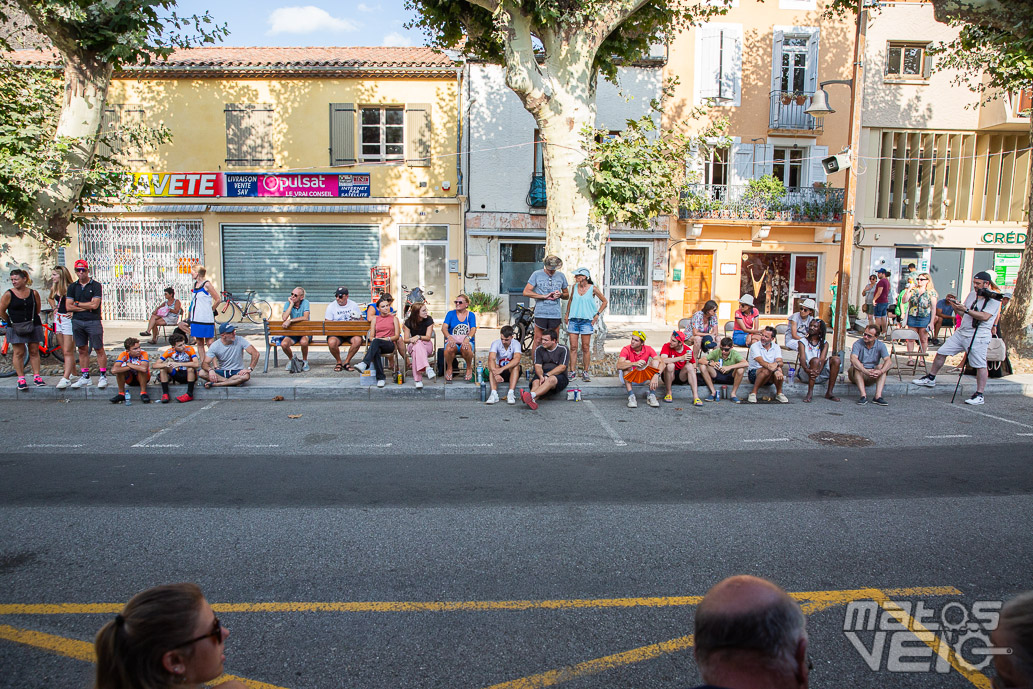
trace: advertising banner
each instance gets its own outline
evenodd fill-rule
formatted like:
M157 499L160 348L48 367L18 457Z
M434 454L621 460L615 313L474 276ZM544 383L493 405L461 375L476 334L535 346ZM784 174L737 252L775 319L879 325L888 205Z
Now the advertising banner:
M214 198L218 197L241 198L271 197L280 198L292 197L305 198L370 198L370 174L302 174L228 173L214 172L210 173L133 173L133 185L138 195L144 197Z
M210 198L223 196L225 191L223 184L222 173L206 172L208 173L133 173L133 180L134 188L139 196L150 197Z

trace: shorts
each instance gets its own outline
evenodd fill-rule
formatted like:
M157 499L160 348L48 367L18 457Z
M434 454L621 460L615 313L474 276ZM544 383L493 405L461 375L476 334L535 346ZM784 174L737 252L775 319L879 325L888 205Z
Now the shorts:
M68 314L54 313L54 328L57 333L61 335L72 335L72 317Z
M681 369L675 368L675 375L672 381L672 385L690 385L689 374L691 373L686 371L686 367L683 366ZM683 380L682 373L687 372Z
M556 374L557 382L556 386L543 395L536 395L537 398L546 397L556 392L562 391L568 386L569 380L566 372ZM535 374L531 380L535 380L539 377Z
M886 317L888 309L889 303L874 304L874 316L878 318Z
M101 320L80 320L72 319L72 332L76 347L88 347L94 350L99 350L103 349L103 328Z
M23 344L42 343L44 338L44 334L42 326L35 326L31 335L27 336L17 335L12 327L6 327L6 336L9 343L14 344Z
M848 376L853 383L860 375L855 368L851 367ZM866 387L869 386L874 385L878 382L879 378L866 378L862 380Z
M756 383L757 372L761 369L757 368L758 369L752 369L748 371L748 379L751 384ZM772 385L774 381L770 380L764 385Z
M136 374L140 372L130 370L124 373L125 379L125 385L132 387L140 387L139 378ZM133 375L129 375L131 372Z
M919 329L928 327L932 316L920 317L909 316L907 318L907 323L908 327Z
M218 369L213 369L218 376L222 378L231 378L239 373L245 369L220 369L216 368Z
M168 373L169 373L170 382L181 384L188 384L188 373L187 369L181 368L177 369L169 369Z
M591 319L575 318L570 318L568 322L567 330L569 334L590 334L594 333L594 327L592 324Z
M307 344L312 339L308 336L298 336L294 337L290 336L283 336L279 338L280 342L276 344L282 344L286 340L290 340L288 346L301 342L303 344Z
M542 330L559 330L561 322L561 318L534 318L534 325Z
M166 325L177 325L180 318L179 314L169 312L167 315L158 317L164 321Z
M955 330L950 337L946 339L937 351L937 355L949 356L968 351L970 342L972 343L974 332L970 329ZM967 364L975 369L987 368L986 354L991 338L990 329L981 327L978 336L972 346Z
M827 362L825 366L819 373L815 381L816 384L821 384L827 382L830 377L830 369ZM806 369L801 368L796 370L796 377L801 381L805 383L809 383L809 376Z
M787 349L793 351L798 351L800 344L803 341L790 338L787 333L785 341L782 347L783 349Z
M747 332L739 330L735 330L732 334L733 345L738 346L745 346L747 338Z
M735 385L735 376L734 372L725 372L723 373L717 373L712 376L712 381L714 384L725 385Z
M197 338L213 338L215 334L215 327L214 323L209 323L193 322L190 323L190 336Z

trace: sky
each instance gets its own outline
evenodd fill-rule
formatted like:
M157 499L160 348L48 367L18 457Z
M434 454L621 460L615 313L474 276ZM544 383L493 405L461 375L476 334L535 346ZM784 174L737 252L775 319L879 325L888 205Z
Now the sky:
M421 32L407 30L402 25L411 18L404 6L404 0L375 0L327 2L313 2L285 0L233 0L215 4L208 0L177 0L176 11L180 16L201 15L208 10L217 23L226 23L230 33L222 45L235 46L414 46L425 43Z

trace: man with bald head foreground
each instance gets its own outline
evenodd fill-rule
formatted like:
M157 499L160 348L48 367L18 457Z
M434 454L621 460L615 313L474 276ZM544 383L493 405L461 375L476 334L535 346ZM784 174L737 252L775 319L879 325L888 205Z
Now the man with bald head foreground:
M993 680L993 689L1003 689L1024 688L1033 686L1033 590L1019 595L1005 603L1001 610L997 628L991 632L991 640L994 646L1012 649L1011 653L994 655L994 664L996 676Z
M709 590L697 609L695 619L695 658L705 684L701 689L805 689L808 685L807 637L804 616L798 604L776 585L762 578L740 575L725 579Z

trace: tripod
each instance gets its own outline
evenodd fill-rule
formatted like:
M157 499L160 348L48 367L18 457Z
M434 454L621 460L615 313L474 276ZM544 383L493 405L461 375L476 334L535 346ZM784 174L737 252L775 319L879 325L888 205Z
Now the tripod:
M951 404L953 404L960 387L961 380L964 374L964 370L969 361L970 355L979 327L984 322L973 318L973 334L963 362L962 362L956 387L951 400ZM985 308L987 300L984 296L984 301L983 308Z

